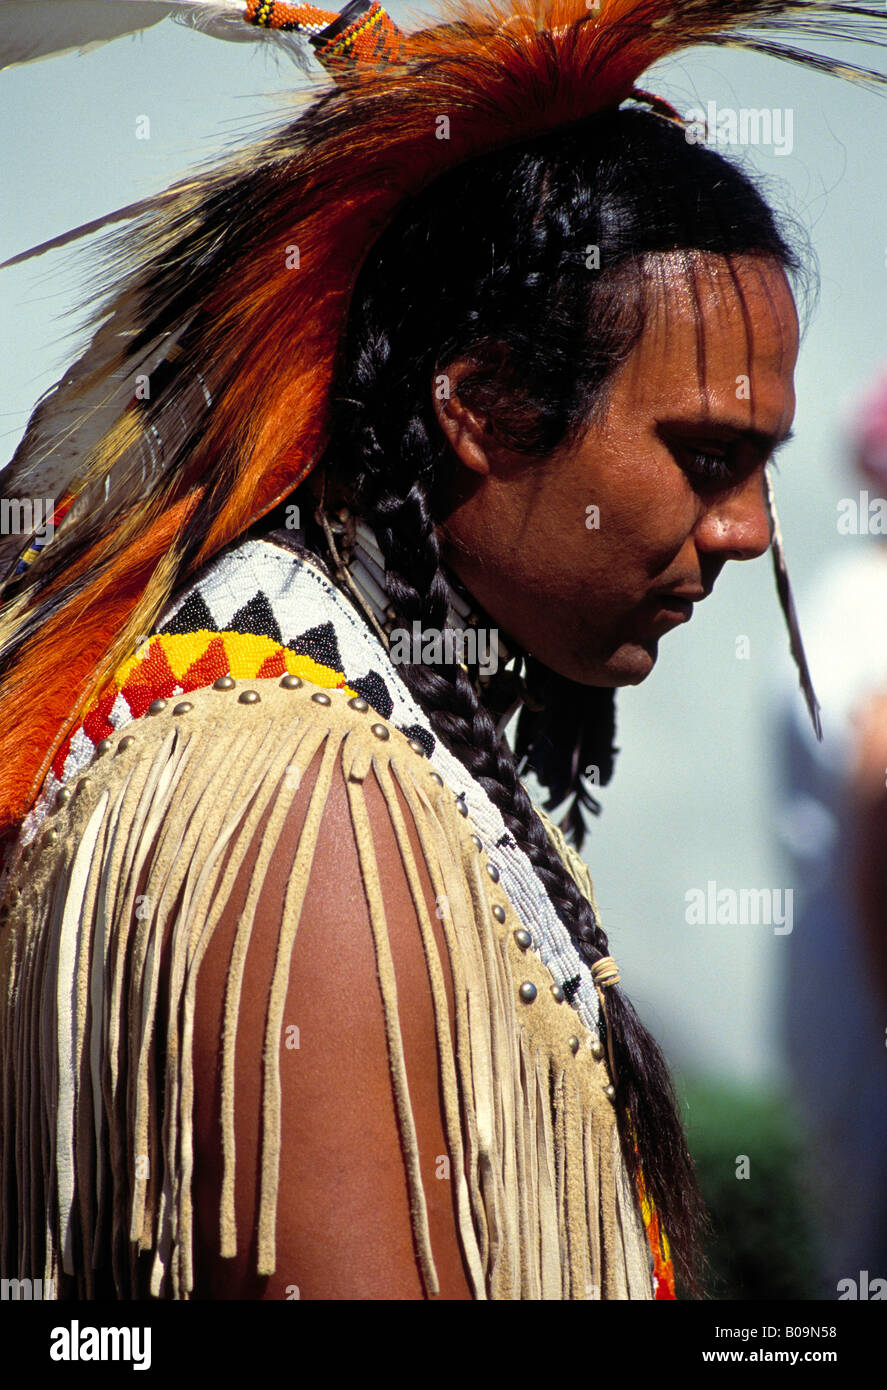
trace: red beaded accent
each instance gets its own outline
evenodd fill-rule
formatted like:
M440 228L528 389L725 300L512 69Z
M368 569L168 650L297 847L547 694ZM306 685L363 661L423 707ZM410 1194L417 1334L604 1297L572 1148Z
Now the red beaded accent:
M295 674L323 688L343 688L350 696L358 693L347 684L344 673L325 666L306 655L298 654L269 637L252 633L199 631L191 634L157 634L119 666L111 683L89 709L78 729L73 731L59 747L50 769L61 782L73 737L85 735L94 745L113 734L117 726L108 718L119 697L124 698L133 718L142 717L155 699L172 697L212 685L219 676L255 679Z

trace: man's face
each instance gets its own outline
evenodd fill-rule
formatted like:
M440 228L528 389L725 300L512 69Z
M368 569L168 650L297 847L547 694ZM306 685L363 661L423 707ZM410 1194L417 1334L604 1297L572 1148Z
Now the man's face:
M753 559L768 550L770 539L763 473L767 459L790 428L795 406L793 379L799 340L797 313L785 273L774 263L745 256L734 262L734 276L721 257L705 256L694 289L674 257L662 256L663 279L638 344L613 379L609 406L574 447L533 462L493 445L458 404L445 427L455 456L454 504L441 529L446 562L500 628L551 670L580 683L603 686L638 684L653 670L660 637L692 615L692 603L708 594L727 559Z

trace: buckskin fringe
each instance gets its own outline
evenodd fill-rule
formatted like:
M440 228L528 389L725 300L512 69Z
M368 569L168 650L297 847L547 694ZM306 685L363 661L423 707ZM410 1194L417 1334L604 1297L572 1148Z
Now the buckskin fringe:
M310 699L317 687L283 688L274 678L194 691L178 716L169 708L128 724L49 819L38 842L13 860L0 943L3 1126L0 1255L3 1277L44 1277L59 1297L97 1297L97 1271L110 1272L117 1297L188 1298L195 1290L193 1038L197 981L202 961L236 885L246 894L231 948L224 991L219 1088L222 1146L218 1249L231 1258L244 1238L235 1221L235 1057L245 964L259 897L286 816L310 767L316 772L286 889L265 1020L262 1074L258 1275L274 1273L281 1159L280 1047L291 958L310 872L335 778L344 779L371 929L417 1262L428 1297L439 1291L405 1058L386 898L375 845L383 827L367 801L368 779L379 788L416 912L433 1005L443 1118L466 1270L476 1299L652 1298L648 1249L639 1207L623 1165L606 1070L576 1012L551 994L552 977L532 950L521 950L513 933L522 924L491 874L452 795L394 726L348 705L348 691L330 691L328 707ZM423 880L423 865L438 905L455 996L452 1014ZM519 993L525 982L538 990L530 1004ZM251 849L257 853L249 879L242 868ZM245 688L260 694L252 704L237 699Z

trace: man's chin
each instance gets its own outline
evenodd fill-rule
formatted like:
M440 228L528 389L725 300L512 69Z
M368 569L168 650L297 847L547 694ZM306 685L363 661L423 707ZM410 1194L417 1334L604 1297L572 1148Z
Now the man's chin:
M658 639L651 639L647 642L626 644L617 650L607 663L607 668L612 674L612 679L608 683L614 686L637 685L647 678L654 668L658 654Z
M597 687L610 688L641 684L653 670L658 654L658 639L651 639L646 642L626 642L607 656L592 663L582 661L577 653L569 670L560 668L559 673L578 684Z

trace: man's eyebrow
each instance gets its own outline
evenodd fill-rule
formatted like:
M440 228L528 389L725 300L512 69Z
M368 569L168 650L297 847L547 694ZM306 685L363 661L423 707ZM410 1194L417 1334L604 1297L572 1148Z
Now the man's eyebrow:
M770 456L782 448L795 438L795 430L791 428L782 434L776 434L727 420L705 419L695 420L664 420L659 423L667 428L676 427L688 433L695 431L729 435L746 440L763 455Z
M774 434L749 428L743 428L740 433L761 451L769 456L777 452L795 438L795 432L791 428L781 435Z

